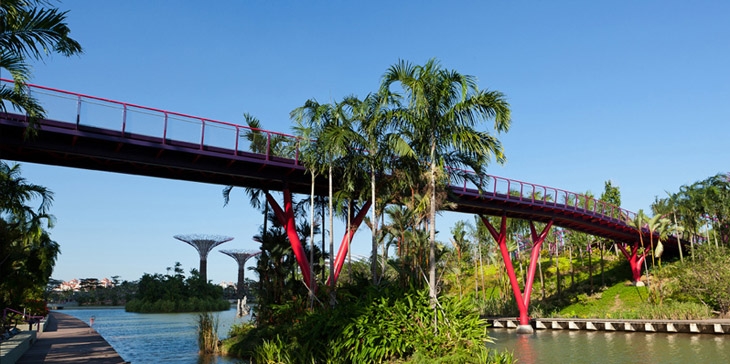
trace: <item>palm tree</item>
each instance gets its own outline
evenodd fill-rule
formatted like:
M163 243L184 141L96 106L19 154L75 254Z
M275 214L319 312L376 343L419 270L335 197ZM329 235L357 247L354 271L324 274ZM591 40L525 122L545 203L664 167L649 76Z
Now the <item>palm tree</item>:
M434 58L422 66L416 66L402 60L388 69L383 78L380 90L389 90L397 83L405 93L409 105L392 110L402 140L394 145L397 155L417 160L429 170L430 219L429 224L429 292L432 304L436 304L436 234L437 189L442 188L444 183L469 177L457 172L463 167L471 168L478 177L485 173L485 167L493 156L501 164L505 159L501 143L488 132L475 129L482 121L494 119L494 129L499 132L507 132L510 126L510 108L502 93L497 91L479 91L475 77L442 68ZM448 178L438 181L437 176L445 171ZM447 165L458 169L446 169Z
M620 214L620 210L618 209L621 205L621 194L618 186L614 186L611 180L609 180L604 182L604 191L600 196L599 200L607 204L604 212L608 212L608 205L611 205L611 218L619 218ZM605 287L605 275L604 269L605 265L604 258L604 254L606 243L605 239L600 239L600 244L601 281L602 287Z
M482 221L480 216L475 215L473 228L470 233L471 238L475 241L479 263L477 270L478 274L475 278L475 283L481 281L482 291L482 298L486 300L485 286L486 282L483 265L483 258L487 259L487 264L496 266L500 263L499 248L486 226ZM496 269L498 276L498 282L502 282L503 278L502 269ZM500 289L500 293L504 298L504 291ZM492 223L496 224L496 219L492 218Z
M468 238L468 231L473 230L473 227L469 226L469 222L462 220L458 220L452 228L451 231L452 236L450 240L451 244L457 255L454 272L456 277L459 290L459 297L462 297L461 281L462 267L468 262L464 262L471 259L466 259L472 247L472 243Z
M259 119L248 113L243 113L244 120L249 127L241 137L247 140L251 152L262 154L277 156L285 155L288 141L284 136L277 134L272 135L268 133L264 133L261 127L261 123ZM252 207L256 209L260 209L263 203L263 229L262 240L266 239L269 206L265 201L264 194L269 192L264 189L258 189L245 187L246 194L249 196L249 201ZM230 196L232 191L235 186L229 185L224 188L222 192L225 207L230 201Z
M618 245L624 255L629 261L635 285L639 286L643 285L640 280L641 274L641 267L642 261L646 266L646 262L645 260L647 253L644 247L643 235L644 237L643 229L648 218L645 214L641 208L633 219L627 218L626 224L637 229L639 237L639 243L635 243L630 255L623 245ZM639 249L643 249L643 250L639 255ZM649 279L648 271L647 273L647 279Z
M657 214L645 220L645 225L649 232L651 252L652 254L652 267L655 263L655 258L659 260L659 265L661 265L661 256L664 250L662 240L666 238L670 221L661 215ZM657 233L656 248L654 244L654 235Z
M690 252L691 258L694 262L694 249L695 237L698 236L701 216L702 212L697 201L698 199L699 193L693 186L681 186L678 195L677 201L678 211L681 221L690 234Z
M730 226L728 220L730 217L730 181L727 174L721 173L696 183L701 191L701 204L703 207L704 213L715 235L715 245L719 245L716 237L718 231L723 245L727 245L730 241Z
M387 90L381 90L381 92L367 95L362 101L354 97L345 98L342 103L343 106L350 109L351 118L354 124L353 133L348 134L351 136L355 153L350 153L357 159L350 165L355 166L365 165L369 174L369 187L371 206L371 216L369 220L371 231L372 262L371 269L374 283L378 281L377 277L376 252L378 247L379 231L378 221L384 209L378 202L378 195L383 205L389 201L388 197L386 171L389 167L387 161L392 160L391 149L386 147L388 140L392 138L391 129L388 124L387 111L390 106L398 105L397 96L392 94ZM378 184L378 177L381 183Z
M36 120L44 116L45 111L38 101L27 93L26 82L31 78L31 69L26 62L30 60L41 60L47 57L51 52L69 56L82 53L82 49L79 43L70 37L70 30L66 23L67 12L61 12L57 9L45 9L41 7L46 3L41 0L2 0L0 4L0 68L8 71L15 82L14 87L10 88L5 85L0 85L0 101L7 101L15 110L23 110L29 117L31 124ZM0 112L6 112L5 102L0 102Z
M330 104L319 104L314 98L306 101L304 105L293 110L289 115L297 124L294 128L302 143L301 150L303 162L312 175L313 180L315 175L326 170L328 174L329 188L328 196L329 202L329 226L330 252L334 252L334 207L333 174L337 160L347 153L350 138L349 129L345 124L348 120L343 117L341 106ZM334 277L334 261L330 258L330 277ZM335 282L333 278L331 282L333 293Z
M38 216L47 214L53 201L53 193L45 187L28 183L26 179L21 176L21 168L19 164L10 165L0 160L0 193L0 212L9 214L10 220L15 222L28 221ZM35 209L27 206L27 202L40 199L40 205Z
M43 291L52 272L59 249L59 245L51 239L46 229L52 227L54 218L47 212L53 200L53 193L44 187L30 183L21 176L20 166L16 164L11 166L0 160L0 278L0 304L4 307L19 307L28 296L26 295ZM36 208L32 207L27 204L34 201L41 201Z

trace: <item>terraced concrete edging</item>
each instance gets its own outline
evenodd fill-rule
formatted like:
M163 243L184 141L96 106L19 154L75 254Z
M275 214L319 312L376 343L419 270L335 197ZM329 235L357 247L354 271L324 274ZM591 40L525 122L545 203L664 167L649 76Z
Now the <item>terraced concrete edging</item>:
M622 320L600 319L554 318L531 319L531 326L537 330L577 330L602 331L647 332L679 333L702 334L730 334L730 320ZM516 329L519 324L517 318L489 318L487 322L494 328Z
M32 345L36 340L36 331L24 331L7 340L0 341L0 363L5 364L15 364L18 360Z

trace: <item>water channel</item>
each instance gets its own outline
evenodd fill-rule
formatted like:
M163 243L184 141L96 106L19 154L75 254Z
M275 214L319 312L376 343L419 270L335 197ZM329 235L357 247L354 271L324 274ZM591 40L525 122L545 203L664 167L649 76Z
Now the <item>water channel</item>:
M196 329L197 314L191 313L165 314L144 314L127 312L121 308L114 308L63 309L58 312L70 315L80 319L88 324L91 317L94 317L94 329L107 340L110 344L125 361L135 364L156 363L204 364L229 364L242 362L234 359L222 357L199 357L198 352ZM219 323L218 333L221 338L225 337L232 324L247 321L248 317L235 319L235 309L218 313Z
M641 333L558 330L541 330L531 335L517 335L513 329L491 329L490 334L496 341L488 346L501 350L513 351L520 364L583 363L640 363L644 364L663 363L730 363L730 335ZM195 314L142 314L125 312L123 308L99 308L95 309L66 309L59 311L76 317L88 323L91 316L95 318L94 327L115 349L125 360L134 364L149 363L231 364L241 362L234 359L217 357L200 359L197 352ZM235 309L219 313L219 336L226 336L231 325L248 319L235 319Z
M700 334L623 332L553 330L540 330L531 335L517 335L514 330L504 329L491 329L490 334L496 341L488 346L502 350L506 349L512 351L520 364L557 364L600 363L604 364L635 363L648 364L663 363L730 363L730 336L726 335Z

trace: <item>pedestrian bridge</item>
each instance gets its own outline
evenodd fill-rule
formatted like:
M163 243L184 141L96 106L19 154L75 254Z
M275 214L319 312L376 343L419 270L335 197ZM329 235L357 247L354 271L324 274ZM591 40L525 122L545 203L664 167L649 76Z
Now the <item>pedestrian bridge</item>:
M40 131L36 137L28 138L24 136L27 121L25 116L9 113L0 115L0 158L10 160L147 176L281 191L286 186L294 192L309 194L311 179L299 159L296 136L265 130L253 130L247 126L117 101L35 85L30 85L31 92L47 110L47 118L39 121ZM638 239L638 231L626 224L626 220L635 218L635 213L580 194L547 186L490 175L481 177L486 187L481 190L468 182L450 187L457 212L510 217L542 222L554 221L555 225L618 241L628 242ZM245 135L251 131L260 133L268 141L277 138L286 140L290 150L287 155L276 154L266 145L253 147ZM315 182L315 193L326 195L326 179L321 175Z
M253 129L246 126L41 86L30 85L30 92L47 109L46 119L36 121L40 131L36 136L26 137L28 121L24 114L0 113L0 159L20 161L163 178L245 187L284 192L284 210L269 196L268 200L284 226L291 222L288 235L303 274L305 284L311 285L309 263L295 231L291 209L291 193L310 194L312 181L299 157L299 140L294 136L272 131ZM636 217L635 213L580 194L552 187L490 175L474 176L483 183L478 186L467 182L450 185L450 197L456 212L502 217L502 225L498 231L486 218L482 218L500 247L521 314L520 323L527 327L527 313L535 263L543 240L552 225L590 234L617 243L630 263L635 281L639 278L646 251L639 252L639 240L648 245L651 235L648 230L639 231L625 222ZM525 219L531 222L532 238L532 256L524 291L519 290L505 242L506 233L505 218ZM327 195L328 182L323 175L314 180L316 194ZM344 260L347 244L342 244L335 263L335 280ZM671 236L665 243L665 250L669 255L677 251L678 240ZM546 226L539 235L533 222L542 222ZM272 148L273 140L285 143L286 148ZM247 137L253 133L261 136L254 141ZM363 212L370 207L366 202ZM333 181L336 189L339 182Z

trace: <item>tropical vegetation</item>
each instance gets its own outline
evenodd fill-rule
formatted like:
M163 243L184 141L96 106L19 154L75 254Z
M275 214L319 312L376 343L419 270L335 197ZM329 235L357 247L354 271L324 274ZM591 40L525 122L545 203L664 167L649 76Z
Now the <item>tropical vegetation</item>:
M7 71L15 83L11 85L0 83L0 112L6 112L8 103L14 110L24 112L29 118L30 124L28 129L31 133L35 131L34 121L45 116L45 111L42 106L27 90L27 84L32 74L29 62L44 59L53 53L69 56L81 54L82 49L79 43L70 36L70 29L65 21L67 13L54 8L45 7L52 2L43 0L2 0L0 4L0 71Z
M335 215L346 219L346 231L354 231L355 217L370 208L371 216L365 221L372 231L372 252L369 270L349 267L344 283L336 284L337 273L330 258L328 285L301 283L302 273L295 264L288 238L276 218L269 218L257 240L262 241L262 252L256 269L259 274L257 325L246 337L259 338L232 350L240 354L294 355L291 350L281 353L280 337L318 338L303 344L314 361L340 359L344 362L408 360L424 360L448 356L455 363L491 356L483 344L489 339L475 306L438 295L437 265L446 248L435 240L435 213L445 206L447 187L451 182L468 179L480 185L474 174L462 172L468 168L481 174L492 157L502 163L505 159L501 143L481 125L493 119L495 132L503 132L509 129L509 107L501 92L479 90L475 78L444 68L434 59L422 66L401 61L386 72L379 90L362 100L350 95L339 102L323 104L311 99L291 113L299 139L297 144L283 147L290 154L296 147L297 155L312 176L312 184L317 183L317 176L325 176L329 184L327 197L315 202L314 193L296 205L309 205L309 222L299 212L297 229L312 263L311 277L324 277L323 252L314 245L313 236L325 225L315 223L314 206L328 206L330 257L334 249L333 222ZM325 337L280 330L305 330L307 325L341 326L359 316L364 323L379 319L378 314L401 319L392 322L392 337L377 338L386 331L353 326L344 334L332 336L333 330L324 331ZM363 340L369 344L335 356L326 348L342 345L343 349ZM398 335L406 322L420 321L409 335ZM384 224L385 216L400 217L400 226ZM243 137L255 142L258 123L254 130ZM391 258L387 252L397 245L397 257ZM336 192L331 185L334 180L340 181ZM228 186L223 197L228 198L231 190ZM424 347L414 347L425 340ZM316 291L306 287L323 287ZM404 339L413 343L403 346ZM465 336L454 335L457 330Z
M201 277L197 269L191 269L190 276L186 277L180 263L176 262L174 267L168 268L168 274L144 274L137 284L137 292L134 298L125 305L125 311L147 313L194 312L219 311L230 309L230 301L223 299L223 288L205 281Z
M450 208L447 185L469 181L478 188L485 187L480 179L492 161L505 162L505 151L496 135L510 130L510 106L502 92L479 89L475 77L444 68L435 58L419 66L401 60L387 69L377 90L361 99L353 95L323 104L312 98L290 112L298 139L295 143L279 135L264 133L256 117L244 115L250 131L243 135L252 152L300 160L311 175L313 188L309 196L296 201L295 228L310 263L310 272L303 272L291 247L290 236L264 200L276 198L267 189L245 189L253 205L262 210L263 226L255 238L262 246L256 269L259 279L254 290L258 303L254 324L236 327L224 347L228 352L266 362L512 362L511 354L487 351L484 345L489 339L482 316L516 314L516 305L496 246L480 217L454 225L447 241L437 241L436 222L438 211ZM675 318L727 317L730 307L728 252L730 248L730 178L722 173L683 187L664 198L657 198L648 215L642 211L626 223L651 234L637 234L635 242L615 242L553 226L537 259L538 274L532 316L546 315ZM50 237L52 192L21 177L19 166L0 161L0 305L43 311L44 292L60 249ZM0 4L0 71L7 71L15 83L0 85L0 111L17 110L29 116L30 125L45 114L42 106L25 91L31 74L28 62L41 60L53 53L69 56L82 53L81 45L70 37L65 13L49 7L45 0L3 0ZM136 285L137 297L127 303L127 310L169 312L228 309L220 288L203 281L195 269L186 277L179 263L166 274L145 274ZM359 214L371 212L364 222L371 230L370 262L350 262L339 283L334 265L334 218L344 219L348 233L357 229ZM524 286L532 226L524 221L507 219L507 245L520 281ZM201 315L200 344L205 352L217 350L211 316ZM600 200L620 207L619 188L607 182ZM677 249L678 257L666 254L669 234L688 242L689 249ZM576 198L585 206L594 206L597 200L590 192ZM314 196L315 183L329 183L327 196ZM227 204L233 186L223 190ZM322 244L315 246L315 234L321 234ZM643 303L644 310L626 309Z
M125 305L127 301L132 299L137 290L137 282L132 282L125 280L120 280L118 276L111 276L108 284L96 278L80 278L78 289L59 289L64 281L54 279L50 279L46 291L46 297L49 304L53 304L59 306L63 306L69 302L74 302L81 306L112 306Z
M49 229L53 227L54 217L49 213L53 200L53 193L45 187L31 183L21 176L21 166L0 161L0 308L10 307L17 310L24 309L35 314L45 314L45 289L48 283L60 249L59 244L51 239Z
M42 186L30 183L20 176L20 166L0 161L0 307L23 307L35 313L45 312L44 293L60 250L58 243L52 240L49 232L54 220L49 211L53 198L52 192ZM0 73L7 72L15 83L11 84L0 83L0 112L6 112L8 107L25 113L29 118L29 136L35 131L34 121L44 116L44 109L27 91L26 84L32 74L29 62L44 59L53 53L69 56L83 52L79 43L70 37L70 30L66 23L66 13L54 8L45 7L51 3L40 0L3 0L0 4ZM30 205L37 204L37 208Z
M460 221L451 229L448 242L436 241L435 220L438 211L450 208L447 185L467 180L481 188L480 176L491 161L503 162L506 156L498 139L481 124L491 119L493 132L506 132L510 125L510 109L503 94L478 90L475 78L445 69L434 59L421 66L402 61L387 69L379 89L362 99L352 95L326 104L312 98L291 112L298 141L278 140L276 155L300 160L311 174L312 183L327 183L328 196L315 196L314 191L294 205L310 207L297 210L297 231L305 243L315 283L301 281L305 275L297 265L287 237L264 203L255 206L264 210L265 224L256 239L262 242L263 261L256 268L260 278L256 293L261 299L254 325L235 328L223 351L265 362L400 362L430 362L441 357L446 362L469 362L465 357L502 360L510 355L472 351L474 342L488 340L487 333L466 330L472 336L464 341L451 334L444 344L455 357L448 359L440 349L408 346L398 339L421 340L439 344L452 325L468 326L483 316L517 315L517 309L498 249L478 215L473 221ZM646 303L646 310L630 311L620 304L603 311L616 317L703 318L715 314L726 315L726 282L687 276L702 271L683 262L682 248L678 259L664 253L669 235L678 236L704 249L714 236L715 248L727 244L726 215L722 200L728 196L727 180L718 175L653 204L651 217L642 211L630 221L616 208L611 216L650 234L636 234L636 242L618 242L558 227L551 227L539 255L531 316L601 314L591 308L606 293ZM349 233L358 226L355 218L368 208L371 212L364 222L370 228L372 245L369 262L352 261L338 283L332 258L328 270L323 260L334 255L333 219L342 218ZM541 229L545 226L507 218L507 245L520 283L523 287L531 246L530 229ZM609 181L598 199L590 191L563 201L591 208L600 203L621 206L620 189ZM693 259L720 269L721 260L710 261L697 247ZM261 133L259 121L246 137L253 142ZM688 279L703 283L697 290L683 289ZM399 322L415 322L412 338ZM314 246L316 233L323 235L321 248ZM259 153L271 152L259 141ZM412 317L401 312L402 304L409 308ZM717 296L700 295L711 291L721 291ZM325 235L329 240L329 254L325 249ZM347 233L342 244L350 244ZM524 197L543 198L538 194ZM229 198L230 187L223 194Z

